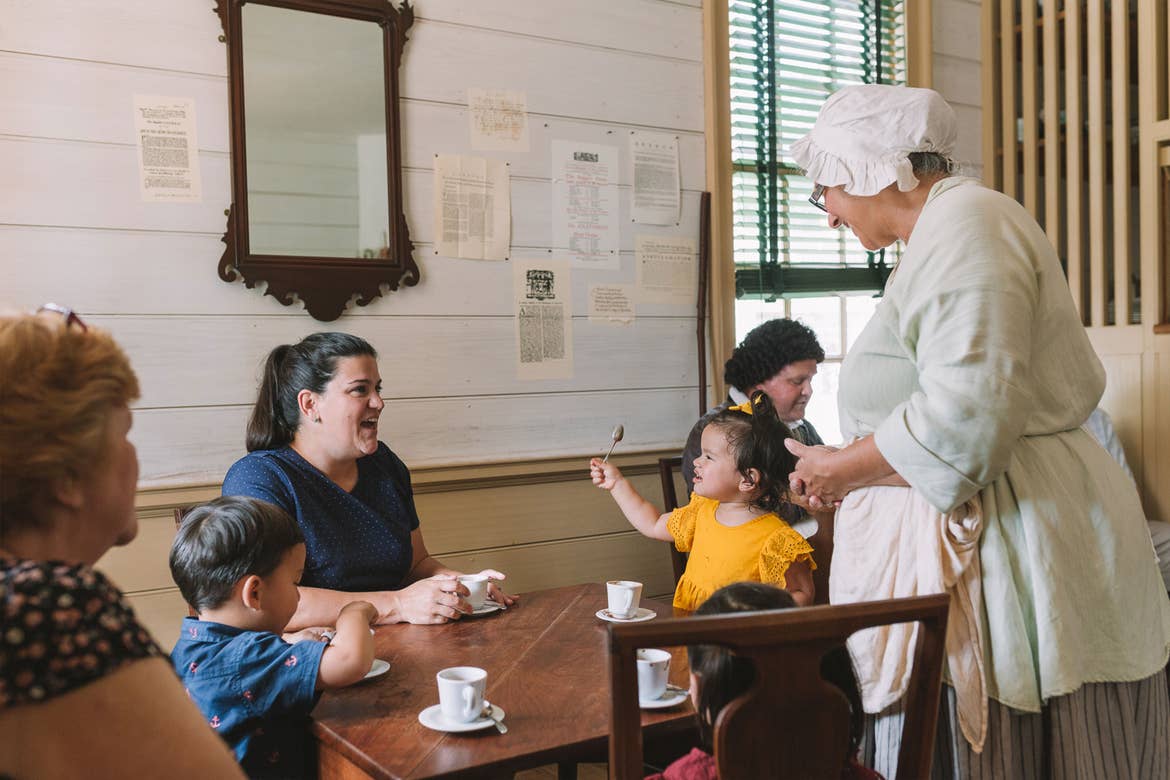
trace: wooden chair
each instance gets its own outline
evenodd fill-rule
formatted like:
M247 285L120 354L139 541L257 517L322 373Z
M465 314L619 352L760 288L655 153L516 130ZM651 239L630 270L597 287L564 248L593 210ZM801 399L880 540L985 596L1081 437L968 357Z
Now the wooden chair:
M608 626L611 693L610 777L625 780L642 777L642 740L635 659L636 649L704 644L721 645L754 662L756 673L752 688L726 706L714 724L714 752L721 780L768 778L840 778L849 742L849 705L841 691L820 677L822 655L858 630L874 626L915 621L920 623L912 675L905 698L905 716L896 778L916 780L929 775L938 712L949 596L938 595L845 605L658 620L644 623Z
M179 506L174 509L174 521L176 530L178 529L187 513L191 511L194 507L190 506ZM198 612L188 603L188 615L191 617L198 617Z
M671 458L660 458L658 462L664 502L664 512L669 512L677 508L679 504L676 491L675 474L676 468L681 470L682 458L679 456ZM675 584L677 584L686 568L687 554L677 550L673 543L668 543L670 551Z

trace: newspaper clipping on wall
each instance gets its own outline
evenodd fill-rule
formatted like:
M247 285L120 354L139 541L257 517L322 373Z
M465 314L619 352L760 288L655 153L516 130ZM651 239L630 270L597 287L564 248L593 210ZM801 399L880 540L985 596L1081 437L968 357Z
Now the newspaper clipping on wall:
M633 188L631 208L631 219L632 223L678 226L680 219L680 174L678 137L674 135L636 131L630 131L629 157L632 168L631 177Z
M573 376L571 291L569 265L566 260L514 260L514 296L516 304L517 360L518 378L522 380L567 379Z
M134 95L134 113L141 199L146 202L201 202L201 185L195 115L195 101L190 98L181 98Z
M510 243L510 192L507 162L457 155L435 155L434 208L436 253L450 257L487 260L504 260L508 258Z

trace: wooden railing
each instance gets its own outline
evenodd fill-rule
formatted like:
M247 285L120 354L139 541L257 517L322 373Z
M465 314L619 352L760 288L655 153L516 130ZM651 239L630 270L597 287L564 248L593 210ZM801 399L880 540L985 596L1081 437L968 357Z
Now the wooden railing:
M1020 0L984 0L983 11L985 182L1018 200L1039 220L1065 265L1070 287L1084 324L1095 327L1170 323L1167 284L1167 181L1166 148L1170 143L1170 121L1167 117L1167 12L1165 0L1160 0Z

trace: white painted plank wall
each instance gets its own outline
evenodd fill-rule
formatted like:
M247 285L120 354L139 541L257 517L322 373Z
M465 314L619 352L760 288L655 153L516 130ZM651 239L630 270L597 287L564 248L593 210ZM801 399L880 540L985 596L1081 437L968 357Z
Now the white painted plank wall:
M982 151L981 71L980 57L981 13L979 0L932 0L933 87L954 107L959 126L956 159L962 164L964 173L981 179L983 170Z
M438 465L590 453L617 419L626 422L630 447L671 447L681 442L690 423L695 367L693 306L644 305L632 326L590 323L584 317L590 283L634 282L634 230L627 230L630 189L625 163L628 132L638 128L679 135L685 207L680 228L640 228L637 232L698 237L698 192L704 187L700 4L657 0L526 2L419 2L402 69L404 186L408 221L423 282L355 310L330 326L314 322L299 309L215 278L230 184L225 52L211 2L19 2L0 28L0 169L7 171L0 201L0 304L25 307L50 299L69 303L112 331L125 344L144 382L134 435L141 452L143 487L215 480L241 451L242 427L263 356L273 346L325 327L359 332L381 350L389 410L381 433L411 465ZM433 249L432 162L435 153L470 153L465 93L472 86L522 89L527 93L532 141L530 154L484 153L511 162L514 257L555 257L550 224L550 140L562 138L612 144L621 148L621 269L577 272L573 273L575 377L569 381L517 382L509 265L440 258ZM132 101L135 93L195 98L204 196L200 204L142 204L137 192ZM272 191L281 191L279 173L271 172ZM290 214L277 195L268 204Z

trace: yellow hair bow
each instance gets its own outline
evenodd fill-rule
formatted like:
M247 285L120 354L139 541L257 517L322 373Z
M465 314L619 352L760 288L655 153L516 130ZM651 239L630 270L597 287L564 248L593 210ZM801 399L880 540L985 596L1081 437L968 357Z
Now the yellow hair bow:
M743 403L736 406L729 407L729 410L742 412L748 415L753 415L752 401L748 400Z

